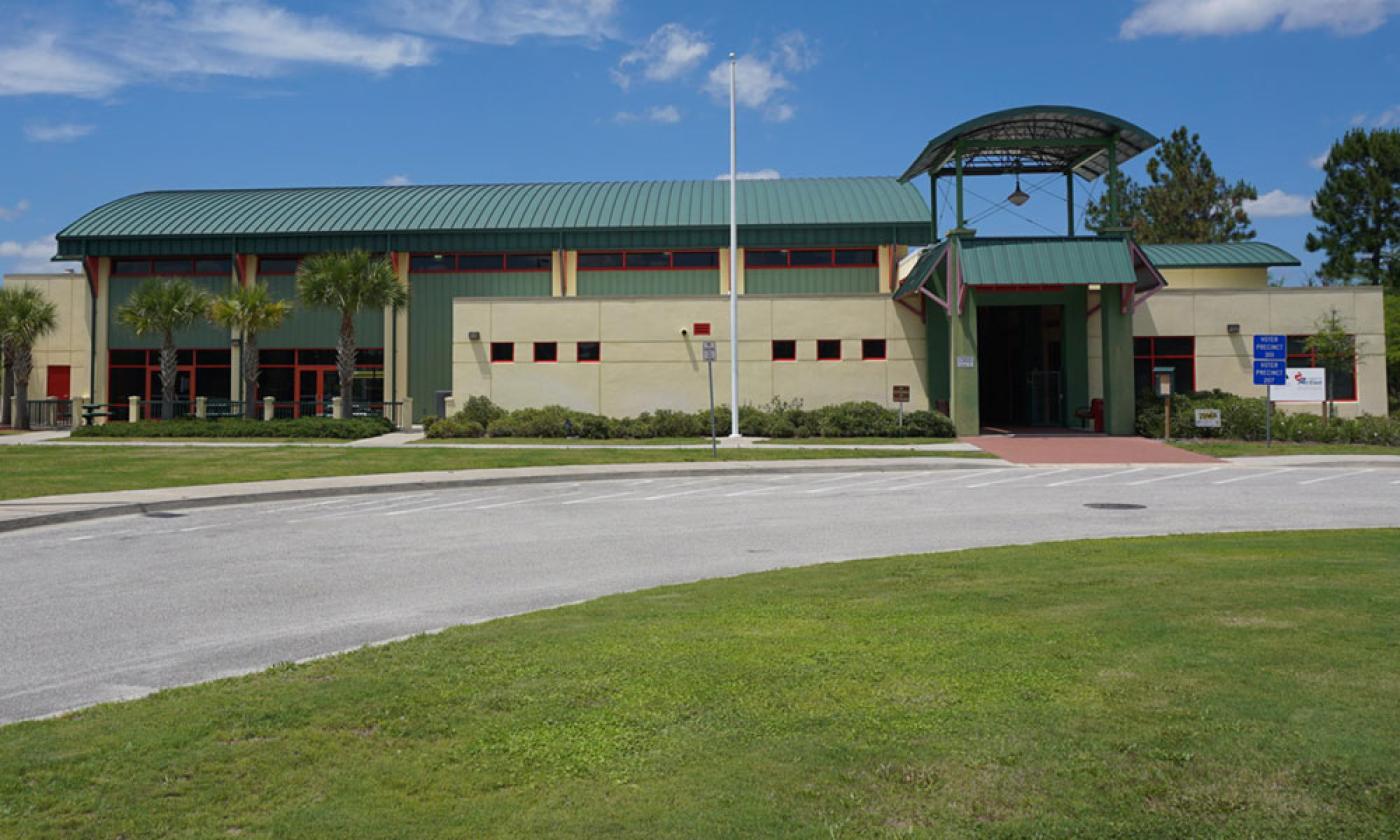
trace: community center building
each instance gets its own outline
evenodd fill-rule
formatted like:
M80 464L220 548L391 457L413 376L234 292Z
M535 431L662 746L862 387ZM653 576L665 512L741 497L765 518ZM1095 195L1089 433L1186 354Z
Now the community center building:
M8 285L37 284L60 305L62 328L37 348L32 394L121 405L130 397L159 399L158 338L136 336L118 322L117 310L150 277L185 277L212 293L240 284L265 283L276 297L294 298L297 266L309 254L356 248L386 255L408 293L408 306L359 316L356 400L371 404L412 402L415 419L481 393L505 407L557 404L617 417L660 408L697 409L709 404L702 341L717 342L719 393L727 394L730 263L736 268L741 401L801 400L808 407L853 400L891 404L895 385L908 387L910 407L945 410L965 435L983 428L1077 427L1095 415L1109 434L1132 434L1135 398L1149 388L1153 368L1171 367L1177 391L1216 389L1263 397L1251 379L1251 336L1287 334L1290 365L1312 366L1304 341L1333 309L1356 337L1356 369L1333 383L1341 414L1386 413L1382 303L1379 288L1270 288L1268 268L1298 264L1296 257L1263 242L1139 246L1116 219L1096 233L1075 231L1074 185L1104 178L1157 143L1157 137L1119 117L1074 107L1036 106L997 112L963 123L932 139L900 177L788 178L738 183L738 249L729 250L727 181L675 181L161 191L124 197L90 211L58 233L58 259L76 263L68 274L7 276ZM335 391L336 315L299 306L281 327L260 337L260 397L301 410L326 403ZM1063 236L1002 237L971 229L963 211L966 178L1062 174L1067 211ZM178 398L239 399L240 337L206 324L180 333ZM956 210L943 221L917 184L948 184Z

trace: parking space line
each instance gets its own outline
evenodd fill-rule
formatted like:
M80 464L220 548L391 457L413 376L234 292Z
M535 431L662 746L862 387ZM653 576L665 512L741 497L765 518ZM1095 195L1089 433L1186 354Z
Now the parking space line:
M1328 481L1345 477L1350 477L1372 472L1374 469L1367 468L1323 477L1299 481L1297 485L1308 485Z
M802 492L808 494L814 494L847 490L855 490L872 488L887 484L893 481L898 482L902 477L891 478L887 476L877 479L858 483L854 485L828 484L828 486L803 490Z
M1280 474L1296 469L1292 467L1285 467L1279 469L1249 474L1212 482L1212 484L1219 485L1227 484Z
M317 521L324 521L370 513L378 512L427 498L432 498L437 494L431 493L422 493L385 500L381 498L366 500L347 507L338 509L331 513L292 520L287 520L287 524L298 524Z
M392 511L383 512L381 516L392 516L405 515L462 506L495 498L499 498L505 494L498 493L481 496L473 496L466 499L460 499L449 502L434 504L421 507Z
M1046 477L1060 473L1068 472L1069 468L1059 468L1046 472L1032 471L1027 474L1008 477L992 481L976 483L976 484L965 485L966 488L971 489L1016 482L1036 477Z
M690 489L673 492L664 493L646 497L641 500L645 501L653 501L671 498L709 491L712 488L708 486L695 487L692 485ZM700 481L711 481L719 477L703 479Z
M1144 471L1147 467L1139 467L1126 470L1120 470L1108 473L1102 473L1051 483L1044 486L1048 487L1058 487L1105 478L1118 477Z
M631 495L640 491L632 490L594 496L586 498L567 501L560 503L564 505L570 505L590 503Z
M1221 469L1220 465L1207 468L1145 479L1132 482L1128 482L1125 486L1137 486L1162 481L1172 480L1172 479L1206 474Z
M959 468L954 468L947 474L914 482L891 486L883 489L892 492L943 483L951 483L955 481L964 480L970 477L965 469ZM999 467L1001 468L979 469L975 471L980 474L978 477L1005 472L1012 469L1020 469L1009 467Z
M572 490L564 493L555 493L543 496L535 496L501 502L485 505L478 505L473 509L478 510L498 509L502 507L520 505L534 502L549 501L577 494L584 491L576 490Z

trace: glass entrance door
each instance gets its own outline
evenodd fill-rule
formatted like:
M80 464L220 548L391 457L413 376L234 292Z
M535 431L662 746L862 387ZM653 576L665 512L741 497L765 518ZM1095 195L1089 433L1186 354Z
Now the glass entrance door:
M318 367L299 367L297 375L296 416L331 416L331 399L339 394L338 375L333 367Z
M193 385L194 381L194 368L190 366L178 366L176 375L173 416L177 418L194 414L192 407L194 395ZM163 390L159 367L147 369L147 381L146 392L149 396L143 415L147 419L161 418L160 403L163 399Z

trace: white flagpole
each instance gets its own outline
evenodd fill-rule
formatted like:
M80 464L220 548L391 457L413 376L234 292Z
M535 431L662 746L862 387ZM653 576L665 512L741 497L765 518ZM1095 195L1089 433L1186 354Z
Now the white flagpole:
M730 146L729 211L730 231L729 254L729 294L731 381L731 438L740 438L739 423L739 364L737 269L738 254L737 235L737 184L735 55L732 51L729 55L730 67Z

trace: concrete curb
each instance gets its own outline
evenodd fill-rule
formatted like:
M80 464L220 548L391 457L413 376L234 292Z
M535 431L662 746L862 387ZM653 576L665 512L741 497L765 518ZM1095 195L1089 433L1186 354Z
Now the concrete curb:
M646 465L646 469L604 470L569 472L567 466L546 474L488 476L392 481L395 472L362 476L373 483L271 489L149 501L97 503L90 507L0 519L0 534L43 526L142 514L251 503L473 487L486 487L645 478L705 476L714 474L749 475L777 472L800 473L935 471L960 469L981 470L1014 466L996 459L964 459L943 457L926 459L890 459L875 463L853 459L833 459L825 461L773 461L757 463L725 463L709 465L682 463L668 470L662 465ZM180 492L201 486L128 491L132 493ZM292 479L288 482L314 482L323 479ZM43 497L58 505L60 497ZM24 503L33 499L17 499L10 503ZM347 476L333 476L325 479L342 480ZM238 484L211 486L237 488Z

